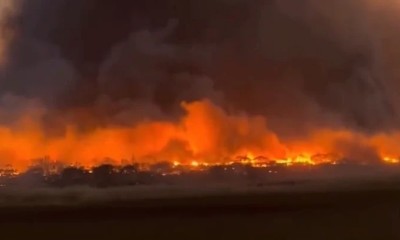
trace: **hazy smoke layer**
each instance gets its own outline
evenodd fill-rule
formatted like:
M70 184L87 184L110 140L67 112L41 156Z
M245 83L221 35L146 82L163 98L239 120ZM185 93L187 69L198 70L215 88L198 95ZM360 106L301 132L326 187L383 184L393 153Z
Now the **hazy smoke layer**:
M51 136L64 134L67 124L77 125L82 132L101 126L126 126L138 121L151 119L175 121L182 113L181 103L207 99L229 111L266 116L270 128L282 138L302 135L317 127L345 128L368 133L376 133L398 129L399 72L400 34L397 28L400 10L400 3L393 0L372 1L266 0L247 1L243 0L168 0L110 1L88 0L75 1L59 0L9 0L0 2L0 53L3 60L0 76L0 121L8 126L12 125L26 109L32 110Z

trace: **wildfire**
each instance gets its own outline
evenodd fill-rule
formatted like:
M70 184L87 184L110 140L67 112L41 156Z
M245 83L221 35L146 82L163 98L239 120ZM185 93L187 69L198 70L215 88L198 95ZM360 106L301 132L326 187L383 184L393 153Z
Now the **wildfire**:
M192 167L196 168L200 166L200 163L196 161L192 161L191 164Z
M181 165L181 163L177 161L174 161L173 163L173 167L177 167Z
M400 158L385 157L384 156L383 160L388 163L392 164L396 164L400 163Z
M372 136L365 136L359 133L342 130L316 129L310 135L303 138L289 141L284 141L273 131L269 129L265 118L260 116L232 115L207 100L188 103L183 103L182 108L187 112L178 122L160 121L147 121L127 127L108 126L96 129L90 132L80 132L73 124L69 124L64 135L53 137L47 136L43 127L30 113L23 117L12 127L0 125L0 164L5 165L9 164L21 171L31 165L32 160L46 156L52 159L68 164L78 164L82 166L90 167L108 160L114 159L116 164L123 160L127 162L142 162L151 163L168 160L175 168L184 165L190 165L193 169L214 165L238 162L261 167L272 162L288 166L297 164L314 165L325 163L336 163L343 158L348 158L363 161L370 157L379 156L383 162L392 163L399 163L399 159L385 156L400 156L400 151L397 147L400 134ZM373 153L369 155L362 154L369 151Z
M276 161L277 163L282 164L289 166L293 165L294 164L303 164L312 165L316 165L317 163L312 160L312 156L306 155L301 154L301 155L293 157L292 157L285 159L280 159Z

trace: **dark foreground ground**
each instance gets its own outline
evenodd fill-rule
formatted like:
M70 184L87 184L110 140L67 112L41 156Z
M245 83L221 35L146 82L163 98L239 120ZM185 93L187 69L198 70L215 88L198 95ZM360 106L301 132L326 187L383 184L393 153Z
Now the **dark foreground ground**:
M116 201L99 204L43 207L33 206L0 207L0 233L1 239L86 239L209 239L336 239L359 239L363 240L374 239L400 239L400 191L387 189L365 190L353 191L297 192L230 194L224 196L171 198L167 199Z

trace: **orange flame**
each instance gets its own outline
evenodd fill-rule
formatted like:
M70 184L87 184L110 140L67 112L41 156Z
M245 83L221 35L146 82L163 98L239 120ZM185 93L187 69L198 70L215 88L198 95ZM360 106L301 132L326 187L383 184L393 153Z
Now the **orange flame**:
M317 129L308 136L298 140L282 141L274 132L269 129L265 118L259 116L231 115L207 100L181 104L186 113L178 122L156 121L147 121L128 127L107 127L84 133L77 131L73 125L69 126L64 136L60 137L47 137L42 127L31 116L26 116L19 121L18 127L14 128L0 125L0 165L11 164L19 170L24 170L30 165L32 159L48 156L52 159L70 164L77 164L89 167L100 163L106 158L143 162L169 161L178 167L181 163L197 167L208 163L213 164L230 162L239 156L246 156L241 159L243 163L257 164L259 156L285 165L300 164L316 164L328 162L334 163L341 157L365 158L366 156L351 152L355 143L373 149L379 159L390 163L399 162L400 150L397 146L400 134L368 136L346 130L337 131L326 129Z

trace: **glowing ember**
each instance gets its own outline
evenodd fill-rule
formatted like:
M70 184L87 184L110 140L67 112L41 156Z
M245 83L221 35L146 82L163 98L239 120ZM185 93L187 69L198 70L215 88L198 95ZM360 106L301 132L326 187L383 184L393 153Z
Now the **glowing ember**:
M176 161L173 162L173 167L177 167L181 165L182 164Z
M200 163L196 161L192 161L191 164L191 166L196 168L200 166Z
M388 163L392 164L396 164L400 163L400 158L394 158L388 157L384 157L383 160Z

